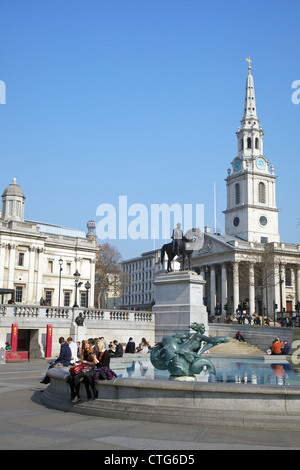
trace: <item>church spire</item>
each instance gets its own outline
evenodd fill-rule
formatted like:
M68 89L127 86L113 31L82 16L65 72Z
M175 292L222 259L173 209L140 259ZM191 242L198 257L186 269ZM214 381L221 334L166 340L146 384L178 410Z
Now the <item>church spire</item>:
M251 61L250 56L245 60L249 62L248 71L248 75L246 81L245 99L244 104L244 112L242 122L243 125L245 125L247 121L252 120L251 124L253 125L253 120L257 122L258 122L258 119L256 111L256 105L254 87L254 83L253 78L251 74L251 68L252 59Z
M249 158L253 158L263 154L263 130L259 123L256 108L256 103L254 87L254 81L251 72L252 66L251 68L252 61L250 57L245 59L248 63L248 74L246 79L246 83L243 116L241 122L241 127L239 127L237 132L238 144L238 155L239 159Z

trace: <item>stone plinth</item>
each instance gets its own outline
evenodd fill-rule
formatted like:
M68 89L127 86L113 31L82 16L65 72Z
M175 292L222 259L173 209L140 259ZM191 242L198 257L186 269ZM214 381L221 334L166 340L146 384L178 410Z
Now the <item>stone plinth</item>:
M162 336L168 336L188 330L188 325L194 322L205 324L205 332L208 333L208 324L206 307L203 304L203 289L205 282L195 271L175 271L170 273L160 273L154 282L156 289L156 302L153 310L155 313L155 338L156 342L161 341Z

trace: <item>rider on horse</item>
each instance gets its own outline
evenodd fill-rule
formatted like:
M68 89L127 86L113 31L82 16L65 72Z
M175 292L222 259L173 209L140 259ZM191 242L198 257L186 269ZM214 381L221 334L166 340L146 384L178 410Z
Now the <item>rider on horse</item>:
M178 257L180 254L180 249L182 246L183 234L180 223L177 223L177 227L173 230L172 237L171 237L173 241L172 243L173 245L173 251Z

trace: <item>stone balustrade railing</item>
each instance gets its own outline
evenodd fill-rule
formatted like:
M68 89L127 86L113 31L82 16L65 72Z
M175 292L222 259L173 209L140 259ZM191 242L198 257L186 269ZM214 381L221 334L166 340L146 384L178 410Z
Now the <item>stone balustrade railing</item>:
M90 308L39 306L29 305L0 305L0 320L5 317L7 319L27 318L50 319L68 319L74 321L80 312L85 322L101 320L121 322L127 322L131 321L138 322L154 322L155 316L154 312L144 311L120 310L96 309Z

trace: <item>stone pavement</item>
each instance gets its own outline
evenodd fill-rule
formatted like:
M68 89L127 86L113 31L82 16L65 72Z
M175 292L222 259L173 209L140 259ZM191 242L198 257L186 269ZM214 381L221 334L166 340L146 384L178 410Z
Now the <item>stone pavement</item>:
M300 449L300 432L282 432L251 430L217 427L207 427L200 425L180 425L98 418L91 417L69 412L63 412L47 408L41 404L42 391L47 386L39 384L48 366L46 360L34 360L27 363L8 363L0 366L0 450L102 450L105 455L111 456L113 452L122 451L127 451L126 455L132 451L181 451L185 454L202 450L285 450Z

